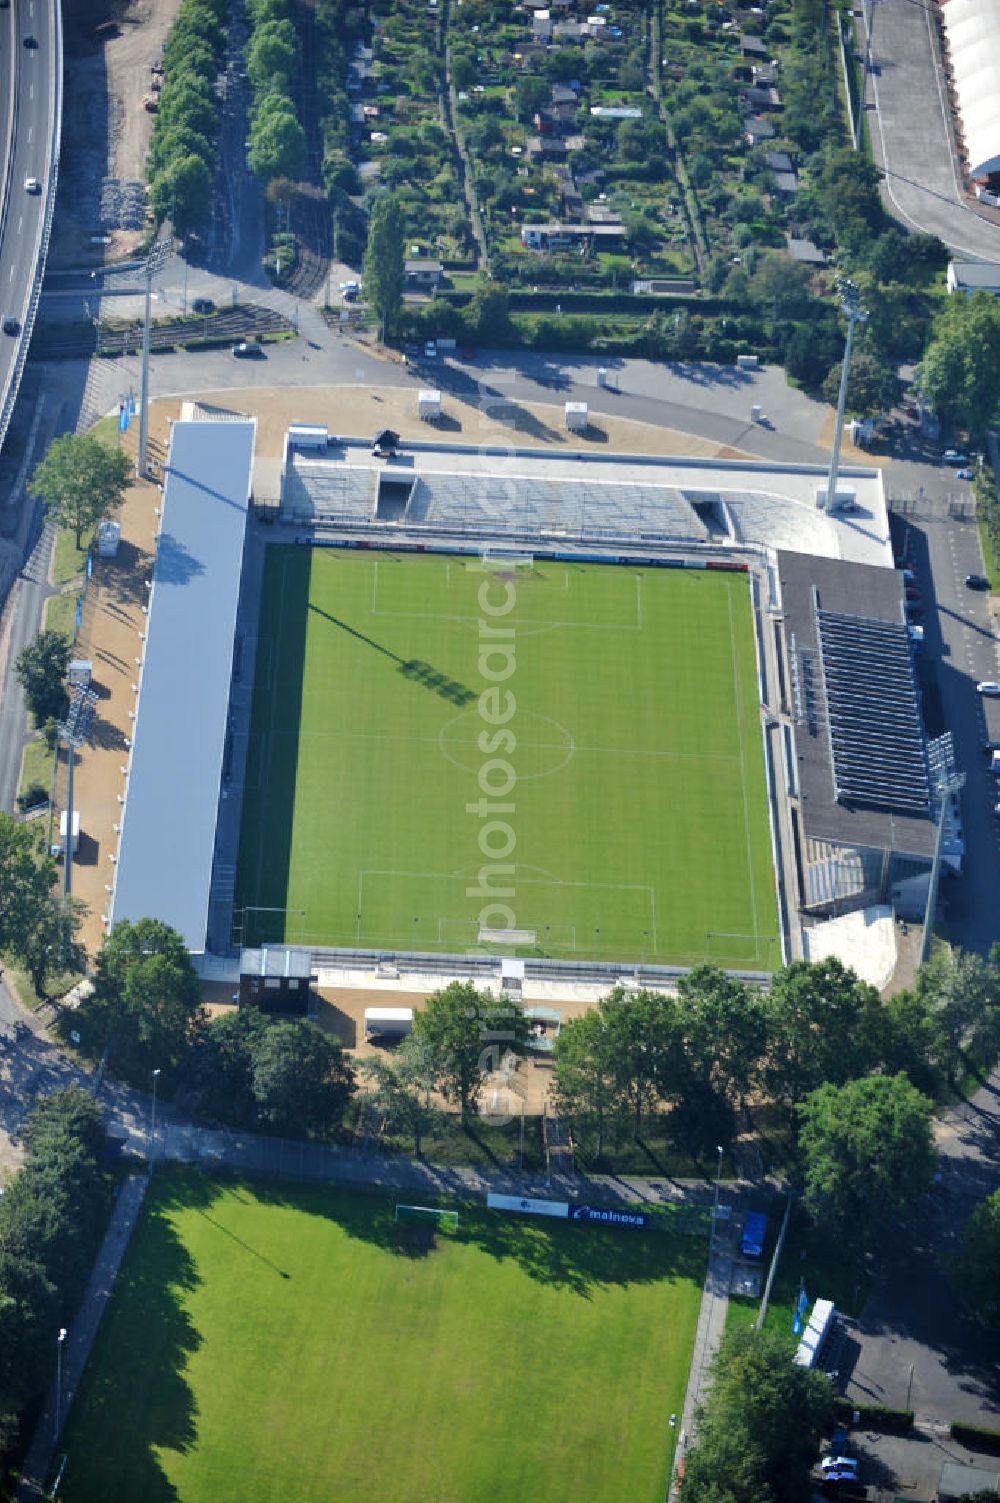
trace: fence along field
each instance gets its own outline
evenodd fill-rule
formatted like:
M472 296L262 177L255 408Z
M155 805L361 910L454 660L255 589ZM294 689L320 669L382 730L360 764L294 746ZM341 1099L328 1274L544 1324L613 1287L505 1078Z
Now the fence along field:
M357 554L273 546L266 564L236 899L237 940L460 952L478 944L485 930L517 930L519 954L572 958L766 967L776 962L776 918L750 608L745 576L533 561L502 579L484 574L479 559ZM517 707L502 728L496 718L510 702Z

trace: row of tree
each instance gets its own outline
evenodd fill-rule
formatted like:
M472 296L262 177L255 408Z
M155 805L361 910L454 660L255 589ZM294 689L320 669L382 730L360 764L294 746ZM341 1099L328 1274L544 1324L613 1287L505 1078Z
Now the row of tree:
M208 221L221 104L215 84L222 66L228 10L227 0L183 0L163 51L164 80L147 158L146 172L150 187L150 201L158 224L169 218L178 234L184 236L201 231Z
M102 1163L106 1140L100 1111L88 1093L74 1086L43 1098L32 1109L21 1135L26 1152L25 1163L0 1199L0 1451L8 1451L16 1441L24 1409L41 1395L52 1376L57 1332L76 1313L106 1221L111 1198L109 1181Z
M305 164L306 138L292 95L293 88L300 80L302 60L292 0L248 0L247 10L252 27L246 52L247 72L253 92L246 160L251 171L265 183L276 178L295 179L301 176Z
M838 1085L872 1073L905 1073L919 1089L934 1095L956 1080L969 1058L993 1059L1000 1050L1000 974L995 953L988 961L975 954L943 949L919 970L914 988L882 1002L874 989L833 958L815 964L795 962L777 971L767 991L758 990L713 967L699 967L680 979L675 995L615 990L595 1008L564 1026L555 1044L555 1085L564 1111L584 1130L597 1134L624 1117L638 1137L651 1111L701 1098L712 1101L711 1118L720 1125L750 1096L765 1097L791 1108L824 1083Z

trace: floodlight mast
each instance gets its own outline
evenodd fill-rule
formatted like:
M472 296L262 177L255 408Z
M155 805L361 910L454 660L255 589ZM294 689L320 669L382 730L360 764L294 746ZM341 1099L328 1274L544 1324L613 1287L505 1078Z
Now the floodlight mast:
M841 311L847 322L847 332L839 392L831 461L824 509L830 513L835 507L843 425L845 413L851 355L855 325L867 321L869 311L861 306L858 287L852 282L845 278L837 280L841 303Z
M953 768L942 769L934 789L939 802L939 807L933 859L928 885L928 892L920 954L920 964L925 963L929 959L933 935L939 887L946 817L950 798L961 790L966 781L966 774Z
M155 242L150 251L141 272L145 286L140 403L140 415L137 460L137 476L144 479L147 471L149 371L152 280L162 270L172 249L172 241L167 238Z

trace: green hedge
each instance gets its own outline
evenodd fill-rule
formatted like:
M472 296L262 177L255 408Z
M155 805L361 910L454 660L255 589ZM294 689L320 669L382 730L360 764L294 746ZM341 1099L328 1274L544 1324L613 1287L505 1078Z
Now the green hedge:
M1000 1430L994 1428L982 1427L960 1422L952 1422L950 1429L951 1436L974 1451L1000 1455Z
M905 1434L912 1429L914 1417L912 1410L896 1409L878 1405L857 1405L845 1398L837 1396L834 1400L834 1407L838 1420L847 1423L854 1423L853 1417L856 1412L859 1416L858 1426L885 1433Z

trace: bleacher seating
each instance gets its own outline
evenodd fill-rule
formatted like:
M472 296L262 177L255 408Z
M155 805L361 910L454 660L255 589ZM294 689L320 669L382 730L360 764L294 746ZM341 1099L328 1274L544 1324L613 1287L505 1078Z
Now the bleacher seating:
M297 521L370 522L374 515L376 491L375 474L372 470L345 466L290 450L285 478L282 507L286 515Z
M680 541L705 541L707 533L694 509L674 487L517 476L488 477L423 472L409 510L406 521L445 526L488 526L502 532L574 535L641 536Z

